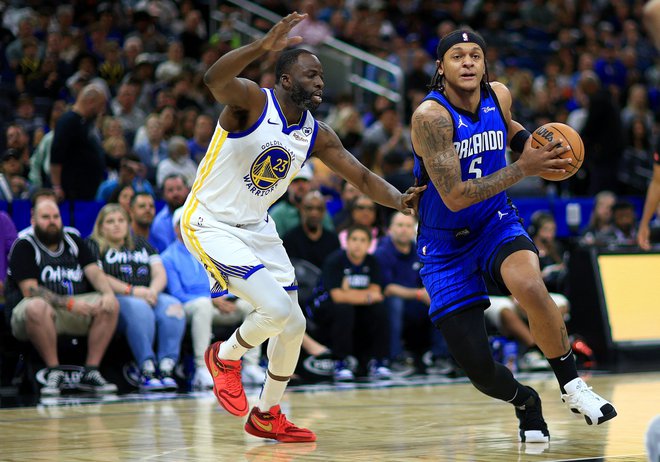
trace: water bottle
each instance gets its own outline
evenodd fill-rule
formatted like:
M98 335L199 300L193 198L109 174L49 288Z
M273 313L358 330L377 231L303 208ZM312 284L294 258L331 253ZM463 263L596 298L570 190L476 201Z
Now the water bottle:
M518 369L517 363L518 349L518 345L516 341L512 340L506 340L502 347L502 355L503 363L506 367L510 369L512 373L516 373Z

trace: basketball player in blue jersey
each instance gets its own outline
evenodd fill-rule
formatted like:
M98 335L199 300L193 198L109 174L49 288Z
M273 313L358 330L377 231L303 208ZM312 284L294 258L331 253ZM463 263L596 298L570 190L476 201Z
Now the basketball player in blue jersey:
M267 352L269 360L268 369L258 404L250 413L244 429L250 434L283 442L312 442L317 438L313 431L293 425L281 411L279 404L289 379L296 366L305 329L305 319L298 304L294 271L267 209L286 192L287 187L309 157L314 156L378 203L411 214L424 187L411 188L404 194L366 168L347 152L332 129L313 118L310 112L321 103L324 84L322 67L316 55L302 49L283 51L276 64L276 82L274 90L260 88L255 82L237 77L248 64L269 52L277 52L301 42L301 37L286 38L292 28L307 16L293 12L275 25L263 38L228 53L211 66L205 75L205 82L216 99L225 105L208 150L199 167L196 179L185 205L181 225L183 242L209 272L212 296L221 296L229 291L251 303L256 308L226 342L215 342L206 352L205 361L214 379L214 392L221 405L235 416L248 415L248 403L241 384L241 357L249 349L269 340Z
M511 95L505 86L496 82L488 83L485 55L486 46L481 36L469 30L457 30L445 36L438 45L437 71L430 85L430 92L414 113L412 119L412 138L415 155L414 171L418 184L429 186L420 199L418 252L423 266L420 273L431 299L429 314L433 323L442 331L452 354L478 390L490 396L514 404L519 422L519 439L523 442L548 442L549 433L542 415L540 398L536 391L517 382L507 367L493 361L484 324L484 309L490 305L482 272L487 271L504 291L513 294L527 313L534 338L550 362L560 385L562 399L574 413L583 414L588 424L599 424L617 416L614 407L595 393L579 378L561 314L545 288L540 271L537 251L522 225L515 208L508 199L505 190L525 177L563 169L571 160L556 158L567 149L557 140L540 149L531 149L529 132L511 118ZM515 162L506 166L505 151L507 143L521 157Z

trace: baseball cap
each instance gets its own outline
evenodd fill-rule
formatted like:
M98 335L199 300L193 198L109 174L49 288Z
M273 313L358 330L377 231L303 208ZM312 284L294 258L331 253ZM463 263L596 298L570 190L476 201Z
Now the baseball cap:
M16 159L20 159L20 155L19 151L13 148L8 148L3 154L0 160L3 162L8 160L12 158Z
M312 169L308 164L304 164L306 165L303 165L300 171L293 177L292 181L298 180L302 180L311 181L314 175Z

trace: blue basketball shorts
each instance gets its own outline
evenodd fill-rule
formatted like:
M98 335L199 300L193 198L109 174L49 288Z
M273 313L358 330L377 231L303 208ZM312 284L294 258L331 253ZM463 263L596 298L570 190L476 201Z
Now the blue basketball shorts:
M490 304L485 282L481 273L486 272L492 273L492 262L501 247L520 236L530 239L520 222L516 219L504 221L495 220L482 227L480 232L475 232L466 237L455 238L453 234L439 235L426 231L422 227L418 240L418 252L423 266L420 271L421 279L431 298L431 305L429 309L429 317L435 325L444 318L465 309L476 307L487 308Z

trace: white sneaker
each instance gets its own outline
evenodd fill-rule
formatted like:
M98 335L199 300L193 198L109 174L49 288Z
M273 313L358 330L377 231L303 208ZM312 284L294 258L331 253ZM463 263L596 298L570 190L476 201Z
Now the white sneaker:
M561 399L573 413L583 415L588 425L598 425L615 417L618 414L612 404L593 392L591 388L580 378L576 378L564 386L566 393L561 395Z
M211 375L207 368L204 366L202 367L197 367L193 378L192 385L193 389L198 390L209 390L213 388L214 383Z
M264 382L266 373L265 369L255 364L246 364L244 363L242 367L242 381L244 385L262 385Z

